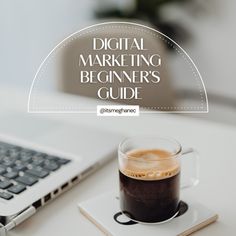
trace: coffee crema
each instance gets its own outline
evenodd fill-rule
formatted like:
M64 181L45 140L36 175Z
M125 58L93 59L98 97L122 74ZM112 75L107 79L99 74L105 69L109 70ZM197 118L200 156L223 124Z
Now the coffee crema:
M180 172L180 166L179 161L175 158L173 158L171 153L165 150L161 149L137 149L126 153L126 160L120 166L120 171L125 175L131 178L143 180L159 180L168 178L172 177L176 175Z

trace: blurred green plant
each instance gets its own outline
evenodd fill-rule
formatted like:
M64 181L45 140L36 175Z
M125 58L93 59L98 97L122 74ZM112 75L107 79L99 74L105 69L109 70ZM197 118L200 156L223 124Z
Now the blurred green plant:
M194 1L195 0L135 0L133 9L127 9L111 8L108 10L100 10L95 12L95 16L98 18L114 18L127 19L131 19L135 20L136 19L145 21L154 26L158 30L167 35L173 39L180 42L184 42L188 40L190 36L189 32L181 25L175 22L171 22L165 21L162 17L161 13L162 7L172 3L177 3L181 4L182 3Z

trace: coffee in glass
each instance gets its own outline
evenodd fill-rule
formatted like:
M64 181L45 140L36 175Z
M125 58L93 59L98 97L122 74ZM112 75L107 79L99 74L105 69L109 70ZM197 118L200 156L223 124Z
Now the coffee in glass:
M119 169L120 191L120 205L122 212L132 219L139 222L152 223L162 222L171 219L178 214L178 207L180 200L180 162L179 157L181 154L182 148L176 141L163 138L155 138L156 145L153 145L153 138L148 139L150 143L147 145L138 142L137 138L134 138L137 140L129 139L122 143L119 148ZM137 145L131 145L131 141Z

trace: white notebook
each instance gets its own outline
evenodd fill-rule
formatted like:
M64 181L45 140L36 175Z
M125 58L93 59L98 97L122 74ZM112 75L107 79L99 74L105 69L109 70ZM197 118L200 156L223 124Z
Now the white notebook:
M151 236L155 236L159 235L164 236L184 236L189 235L194 232L216 221L219 216L213 211L201 204L191 200L192 199L183 199L180 210L183 214L179 216L168 222L160 224L142 224L134 222L120 212L119 205L119 199L116 193L113 191L96 197L78 204L81 213L85 216L99 228L106 235L121 236L141 236L146 235Z

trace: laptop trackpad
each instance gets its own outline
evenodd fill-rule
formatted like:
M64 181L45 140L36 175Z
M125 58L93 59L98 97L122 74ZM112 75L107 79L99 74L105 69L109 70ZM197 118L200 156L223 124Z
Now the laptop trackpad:
M105 156L111 153L116 150L121 139L121 137L115 134L104 131L98 129L90 128L89 126L75 125L64 124L63 127L60 127L56 130L52 131L44 136L39 137L38 141L43 144L67 152L80 155L86 158L95 158Z

